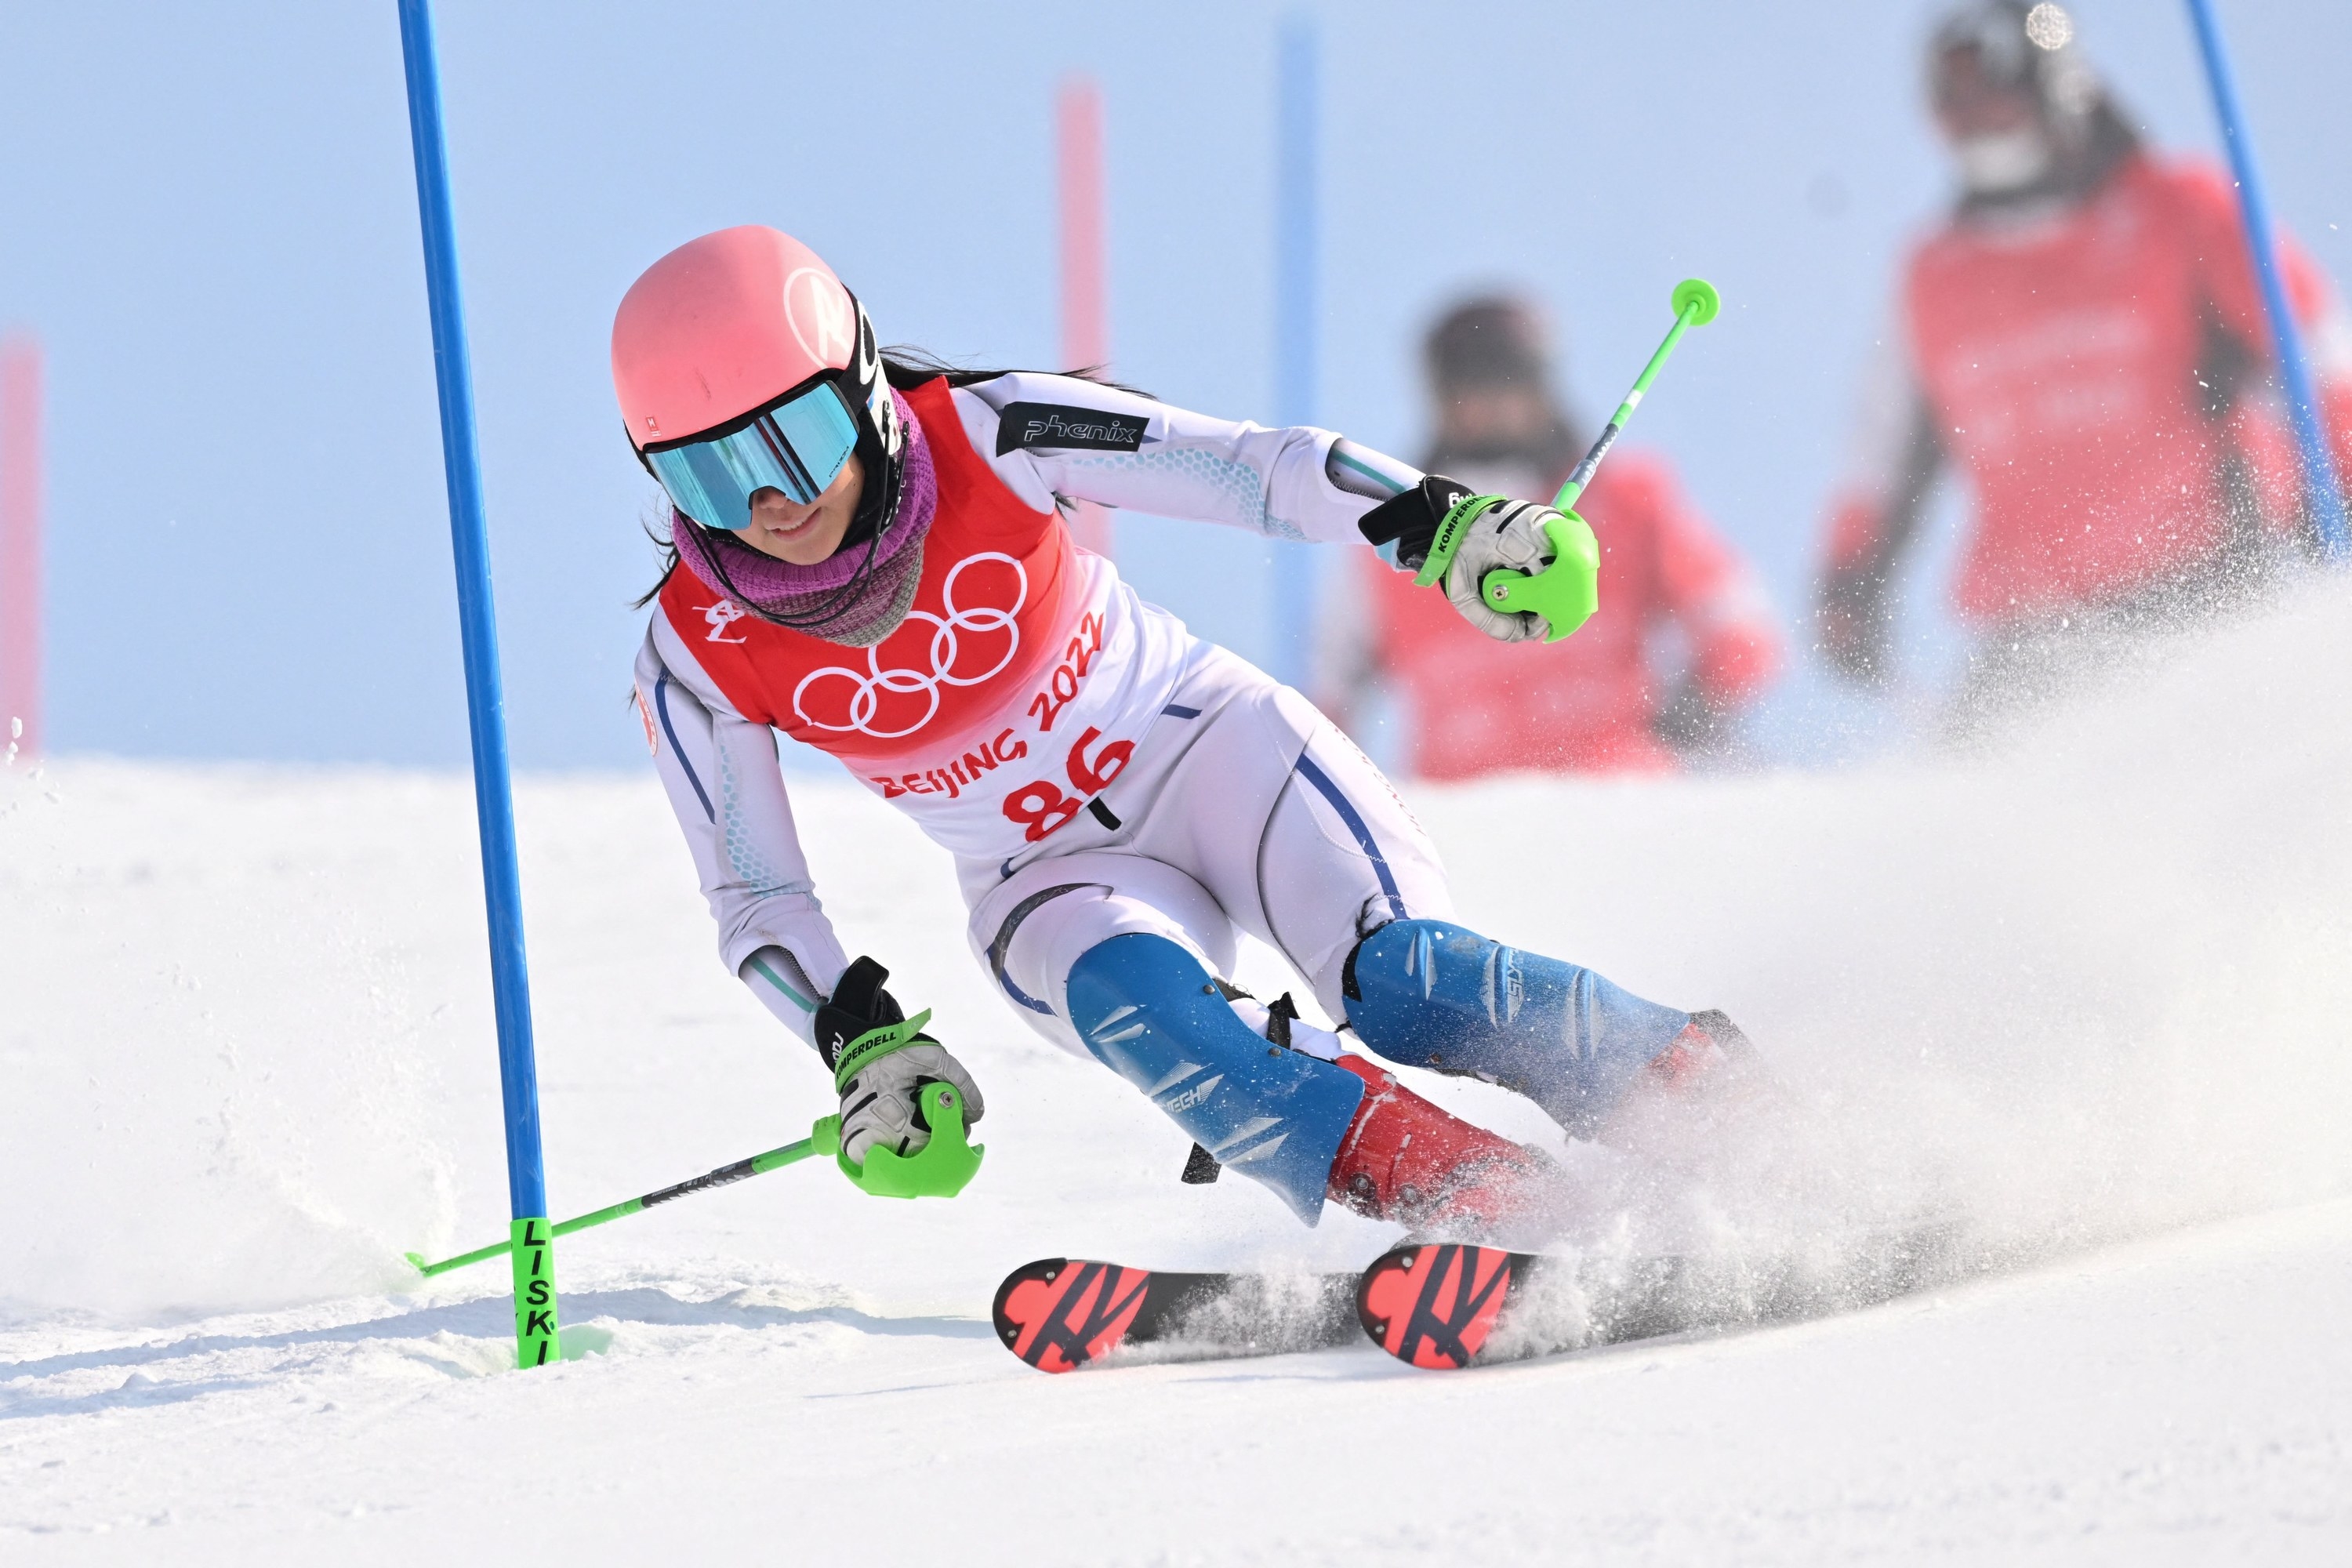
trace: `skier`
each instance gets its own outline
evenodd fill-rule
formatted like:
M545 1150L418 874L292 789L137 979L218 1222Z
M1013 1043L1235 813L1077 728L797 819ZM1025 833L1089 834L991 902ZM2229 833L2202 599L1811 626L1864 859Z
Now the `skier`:
M2298 479L2274 401L2264 389L2271 347L2231 187L2215 168L2150 156L2079 53L2070 17L2055 4L1978 0L1953 12L1931 37L1928 81L1935 117L1958 167L1962 192L1949 218L1913 250L1902 283L1899 315L1867 399L1860 464L1832 508L1819 608L1823 652L1834 668L1860 682L1887 680L1894 582L1937 473L1948 463L1968 478L1977 506L1956 589L1958 612L1979 634L1960 719L2130 636L2216 604L2260 577L2277 540L2294 528ZM2315 351L2338 470L2352 455L2352 328L2315 266L2292 244L2284 249L2289 295Z
M1456 923L1437 854L1380 774L1307 700L1137 597L1108 560L1075 547L1066 519L1076 501L1249 527L1276 538L1393 542L1414 563L1464 489L1320 430L1225 423L1074 375L963 371L879 349L866 310L813 250L773 228L744 226L698 237L658 261L627 290L613 330L614 380L634 448L670 501L671 552L636 668L636 698L667 791L691 847L729 968L835 1073L845 1156L923 1148L922 1086L950 1083L978 1121L983 1097L950 1047L905 1018L874 958L850 960L815 895L778 767L772 729L826 751L955 858L976 957L1017 1014L1055 1044L1117 1070L1195 1139L1194 1177L1223 1163L1266 1185L1310 1226L1328 1198L1364 1214L1455 1234L1543 1227L1570 1196L1547 1157L1447 1114L1330 1034L1227 984L1241 930L1276 947L1362 1047L1391 1060L1494 1079L1531 1096L1570 1133L1589 1136L1734 1080L1745 1044L1725 1018L1651 1004L1575 965L1507 947ZM1486 512L1463 542L1445 591L1471 624L1504 641L1541 635L1541 621L1486 610L1476 586L1486 570L1538 563L1546 508L1518 503Z
M1427 779L1464 779L1510 769L1652 773L1729 749L1732 721L1772 677L1780 660L1780 637L1751 573L1686 498L1663 458L1619 448L1576 504L1601 542L1606 590L1601 611L1571 639L1534 648L1504 648L1464 625L1444 602L1367 554L1321 618L1316 689L1325 710L1350 729L1378 680L1397 682L1411 711L1412 772ZM1423 363L1438 416L1437 439L1423 465L1488 492L1537 500L1554 495L1590 442L1571 428L1551 391L1546 333L1534 306L1500 295L1468 300L1443 317L1427 336ZM1681 672L1669 689L1654 667L1669 638L1681 642Z

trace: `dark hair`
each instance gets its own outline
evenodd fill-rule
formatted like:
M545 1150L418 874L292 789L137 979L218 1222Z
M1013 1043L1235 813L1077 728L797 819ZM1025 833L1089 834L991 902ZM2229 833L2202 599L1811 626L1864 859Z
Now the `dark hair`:
M1541 313L1532 302L1513 295L1493 294L1468 299L1451 309L1429 329L1422 347L1428 379L1440 387L1520 384L1546 395L1550 356Z
M884 348L879 354L885 379L892 388L905 393L933 380L945 380L950 388L966 387L1018 372L1010 368L978 368L955 363L922 349L904 344ZM644 529L659 552L662 569L654 585L632 603L632 608L642 608L655 601L679 566L679 557L672 538L660 530L656 520L648 518ZM1109 380L1098 365L1056 373L1146 397L1151 395L1137 388ZM659 510L667 514L667 527L674 529L679 515L665 503Z
M880 355L887 382L897 390L908 391L934 379L945 379L950 388L962 388L1013 374L1053 374L1088 382L1150 399L1153 395L1139 388L1111 380L1099 363L1059 372L1041 372L1007 367L976 368L959 364L915 346L901 344L883 348Z

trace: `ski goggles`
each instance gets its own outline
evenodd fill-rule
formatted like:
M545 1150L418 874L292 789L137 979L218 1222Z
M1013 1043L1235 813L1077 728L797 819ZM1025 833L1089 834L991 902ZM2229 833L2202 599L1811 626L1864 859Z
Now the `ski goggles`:
M678 510L705 528L735 532L751 526L751 498L758 490L773 488L799 505L814 502L833 483L856 446L859 427L835 377L828 377L710 432L642 449L644 459Z

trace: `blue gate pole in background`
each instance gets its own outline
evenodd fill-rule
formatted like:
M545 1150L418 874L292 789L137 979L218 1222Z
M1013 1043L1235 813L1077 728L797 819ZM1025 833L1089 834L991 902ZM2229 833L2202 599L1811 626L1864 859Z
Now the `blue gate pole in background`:
M2306 495L2325 555L2340 562L2351 545L2344 502L2327 443L2315 387L2293 314L2278 256L2275 234L2212 0L2188 0L2231 165L2249 246L2263 297L2305 476Z
M535 1063L503 703L468 354L463 319L430 0L399 0L399 5L455 554L505 1118L519 1363L528 1367L561 1359L542 1157Z
M1315 418L1318 347L1318 43L1312 20L1297 16L1284 22L1277 56L1276 279L1275 317L1276 420L1286 426L1308 424ZM1279 542L1273 544L1274 675L1289 685L1304 688L1308 680L1320 553L1314 545Z

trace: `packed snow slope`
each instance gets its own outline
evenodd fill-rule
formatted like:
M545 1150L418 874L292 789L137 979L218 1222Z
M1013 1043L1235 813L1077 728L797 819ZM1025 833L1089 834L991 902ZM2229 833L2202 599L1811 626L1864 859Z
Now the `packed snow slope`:
M2013 1262L1963 1283L1846 1316L1444 1375L1412 1373L1369 1350L1044 1377L998 1348L984 1314L1003 1271L1037 1256L1093 1254L1158 1266L1363 1262L1393 1233L1340 1214L1308 1234L1248 1182L1182 1187L1183 1137L1108 1073L1046 1047L989 992L967 954L947 866L881 804L840 784L799 789L813 858L847 943L877 953L985 1085L987 1167L955 1203L870 1201L812 1163L570 1238L557 1251L572 1362L516 1374L499 1265L419 1284L399 1261L502 1236L505 1190L468 784L456 776L64 763L0 773L0 1555L11 1563L756 1560L955 1564L2352 1561L2352 601L2329 583L2255 620L2171 648L2122 687L2053 712L1998 752L1675 784L1516 782L1410 795L1448 857L1466 921L1685 1005L1727 1008L1769 1051L1788 1090L1788 1124L1678 1205L1626 1186L1622 1225L1832 1247L1864 1216L1935 1207ZM796 1138L828 1104L825 1075L719 970L684 850L649 776L530 780L520 803L551 1193L559 1215L588 1209ZM1426 1079L1428 1089L1523 1137L1541 1120L1496 1090Z

